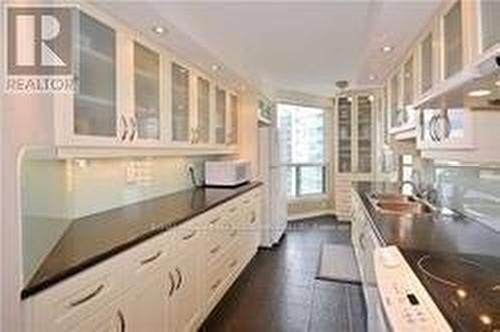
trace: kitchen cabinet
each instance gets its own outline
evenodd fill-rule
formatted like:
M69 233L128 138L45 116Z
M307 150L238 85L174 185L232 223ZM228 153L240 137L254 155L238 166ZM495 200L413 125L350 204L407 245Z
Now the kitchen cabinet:
M478 28L480 32L480 49L482 53L486 52L491 49L496 47L497 49L500 45L500 24L499 20L500 14L500 2L491 0L481 0L477 2L476 6L479 6L479 14L474 17L479 18L480 24Z
M219 86L216 86L215 93L215 140L216 144L226 144L227 140L227 135L226 131L227 125L227 121L226 123L228 105L227 98L227 91L223 88Z
M255 254L259 245L260 225L261 188L255 188L183 223L75 275L23 301L27 331L35 332L54 331L195 331L214 308ZM217 229L227 230L225 239L216 255L209 259L210 238L215 237Z
M197 80L196 90L197 122L197 126L195 126L196 142L202 144L208 144L213 140L211 133L212 123L211 118L212 120L213 92L212 85L210 81L206 78L198 75Z
M362 91L354 92L348 95L340 96L336 98L336 115L334 118L334 125L336 136L334 150L336 153L334 158L335 166L335 180L334 189L335 211L338 218L345 221L350 220L350 186L353 181L369 180L373 178L375 173L374 161L375 159L374 147L376 135L375 120L376 109L378 109L381 98L378 90L371 91Z
M422 41L419 48L420 56L419 66L420 70L420 89L419 93L424 94L429 91L432 87L434 82L434 77L435 67L434 63L435 53L433 49L433 39L435 34L430 31Z
M462 1L456 1L442 18L442 45L443 45L442 49L443 69L442 78L447 79L457 73L462 69L463 65L464 52L463 43L462 14Z
M239 105L239 99L237 95L233 93L229 93L229 109L228 144L233 145L237 144L238 140L238 127Z
M171 141L175 143L189 143L193 142L193 133L191 127L192 118L191 117L192 98L191 91L191 71L185 66L183 66L175 62L171 62L171 124L170 128L171 136Z
M161 92L160 83L162 80L160 76L161 61L159 53L135 41L133 44L133 69L134 73L133 77L134 87L134 110L132 118L132 128L129 128L132 132L129 139L132 141L136 140L146 142L161 143L161 126L162 120L160 109Z

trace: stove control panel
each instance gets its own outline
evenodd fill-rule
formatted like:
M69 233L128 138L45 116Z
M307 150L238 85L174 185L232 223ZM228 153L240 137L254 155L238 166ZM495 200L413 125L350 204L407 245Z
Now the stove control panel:
M385 247L377 248L374 253L375 265L375 270L379 294L383 305L386 316L394 332L403 331L453 331L430 296L406 262L403 256L396 246Z

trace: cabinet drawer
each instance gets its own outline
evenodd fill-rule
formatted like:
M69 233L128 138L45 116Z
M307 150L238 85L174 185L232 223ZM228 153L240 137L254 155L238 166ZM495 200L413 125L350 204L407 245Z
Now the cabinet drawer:
M73 277L35 296L29 303L32 314L31 327L27 330L38 331L56 331L61 330L63 326L67 326L75 321L81 321L98 310L112 303L124 290L124 280L122 279L125 274L118 272L130 263L125 259L124 255L120 255L90 269L80 273Z
M173 235L175 243L175 247L177 252L181 252L185 250L198 245L204 241L204 230L207 226L206 227L207 222L206 222L208 215L202 215L191 220L173 229Z

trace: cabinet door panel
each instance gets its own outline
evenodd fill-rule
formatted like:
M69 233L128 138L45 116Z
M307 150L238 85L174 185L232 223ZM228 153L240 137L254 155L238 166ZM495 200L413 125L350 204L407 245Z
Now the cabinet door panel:
M492 0L480 0L481 12L481 17L482 45L482 50L486 51L493 46L500 42L500 2Z
M357 98L358 130L358 160L357 171L363 173L370 173L372 168L372 101L370 96L360 96Z
M444 79L448 78L462 69L462 55L463 51L462 47L462 17L461 2L457 1L444 17L443 22L444 64Z
M433 51L432 46L433 38L433 34L429 33L426 38L422 42L420 51L421 63L421 84L420 89L422 93L426 92L432 87L433 69Z
M134 44L134 85L135 107L135 117L137 134L139 139L151 139L158 140L160 137L160 107L159 82L160 58L159 54L151 50L136 42Z
M238 106L239 108L238 100L238 96L234 94L230 94L230 121L229 140L228 144L235 144L237 143L238 133Z
M210 123L211 87L210 82L206 79L198 76L197 81L197 106L198 140L199 143L210 143L210 131L211 121Z
M78 90L75 95L74 108L73 133L77 135L109 137L116 137L117 132L116 99L116 35L114 30L80 11L79 17L78 58L76 65L78 74Z
M225 90L219 87L216 87L216 121L215 125L216 125L215 129L216 143L219 144L226 144L226 122L227 102L226 97L227 99L227 94Z
M171 117L172 141L177 142L188 142L190 139L190 74L189 70L175 63L172 63L172 104Z
M345 97L341 97L338 101L338 124L339 128L338 135L338 173L347 173L351 172L351 163L352 149L351 145L352 125L352 102L350 98Z

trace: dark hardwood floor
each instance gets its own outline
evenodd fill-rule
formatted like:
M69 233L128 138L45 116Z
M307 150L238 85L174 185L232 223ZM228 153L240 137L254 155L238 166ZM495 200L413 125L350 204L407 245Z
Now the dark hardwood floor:
M333 217L322 217L290 224L284 237L279 245L272 249L261 249L222 300L206 320L201 328L202 332L221 331L313 331L366 331L366 313L361 286L352 284L315 280L322 243L350 243L350 228L348 224L338 223Z

